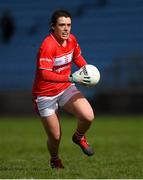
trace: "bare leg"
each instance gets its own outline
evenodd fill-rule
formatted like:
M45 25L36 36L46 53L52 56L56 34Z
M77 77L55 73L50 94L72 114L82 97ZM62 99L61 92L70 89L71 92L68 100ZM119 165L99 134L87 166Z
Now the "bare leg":
M81 93L77 93L79 94L75 94L64 106L64 109L69 112L70 112L75 115L78 119L77 129L73 136L72 137L73 142L79 145L85 154L89 156L92 156L94 153L93 149L90 147L86 139L85 134L89 128L94 118L94 114L92 109L89 103L84 97Z
M61 139L61 128L60 126L58 114L56 114L56 113L52 115L47 117L43 117L41 118L42 120L43 125L45 129L46 133L48 137L47 144L48 149L51 157L50 162L51 167L54 168L59 169L64 168L64 167L60 159L58 154L60 141Z
M84 96L80 93L76 94L65 104L63 108L67 111L71 113L77 117L78 121L77 127L77 131L82 134L85 134L89 128L94 118L94 114L91 106Z
M47 144L49 152L51 156L51 157L55 157L57 156L58 158L58 153L59 147L61 136L61 129L59 121L59 118L57 114L53 114L53 115L46 117L42 117L42 122L44 126L46 133L48 137Z

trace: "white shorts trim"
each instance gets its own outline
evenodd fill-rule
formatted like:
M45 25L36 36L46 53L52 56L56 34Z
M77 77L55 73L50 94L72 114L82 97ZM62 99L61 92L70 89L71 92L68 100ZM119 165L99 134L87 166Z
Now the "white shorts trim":
M49 97L51 96L38 96L36 100L35 101L37 105L38 109L39 112L41 117L47 117L55 113L55 112L58 108L59 106L61 107L65 105L69 100L71 97L80 92L76 87L76 86L72 84L72 85L68 87L68 88L57 95L55 96Z

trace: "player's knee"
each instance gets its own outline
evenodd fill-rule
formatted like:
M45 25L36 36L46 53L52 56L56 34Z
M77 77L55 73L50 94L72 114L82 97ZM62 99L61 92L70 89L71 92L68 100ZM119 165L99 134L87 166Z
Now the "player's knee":
M49 137L49 139L55 142L56 142L60 141L61 137L61 134L57 132L55 133Z
M94 119L94 114L91 110L90 112L85 112L81 118L82 120L92 123L92 122Z
M54 136L54 140L58 142L59 140L60 142L61 137L60 133L56 133Z
M86 119L88 122L92 122L94 119L94 113L89 113L86 115Z

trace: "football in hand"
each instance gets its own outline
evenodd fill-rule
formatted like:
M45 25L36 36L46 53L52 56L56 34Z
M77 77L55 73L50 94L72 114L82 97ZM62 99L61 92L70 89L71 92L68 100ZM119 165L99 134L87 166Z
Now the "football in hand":
M88 64L84 66L78 70L80 75L84 75L82 74L87 75L90 77L90 84L89 82L88 86L95 86L100 80L100 73L98 69L98 68L93 65Z

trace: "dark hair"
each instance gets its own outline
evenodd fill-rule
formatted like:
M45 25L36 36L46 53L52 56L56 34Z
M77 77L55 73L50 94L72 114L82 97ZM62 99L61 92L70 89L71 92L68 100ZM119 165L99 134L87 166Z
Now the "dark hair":
M72 20L72 16L71 15L68 11L60 9L61 10L56 10L53 14L51 18L50 25L50 31L53 31L52 27L56 25L57 21L58 18L61 17L70 17Z

